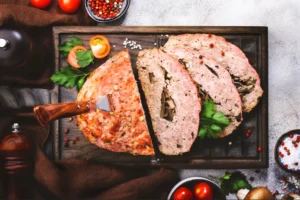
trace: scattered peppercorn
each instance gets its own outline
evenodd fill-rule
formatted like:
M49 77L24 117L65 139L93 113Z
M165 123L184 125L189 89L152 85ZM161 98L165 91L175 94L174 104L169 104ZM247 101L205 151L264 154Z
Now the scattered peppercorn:
M64 145L64 147L69 147L69 143L67 142L65 142Z
M294 165L298 166L298 162L295 162Z
M208 37L211 38L212 36L212 34L208 34Z
M295 135L291 134L289 136L290 138L294 138L292 137Z
M286 168L288 168L288 165L286 164L283 166Z
M210 45L210 48L213 48L214 46L214 44L212 42Z
M203 60L200 60L200 64L203 64Z
M284 146L285 143L283 142L281 142L281 146Z
M260 148L259 146L257 149L258 152L261 152L262 150L261 146Z
M72 143L73 145L76 144L76 141L73 140Z
M64 140L67 144L69 142L69 138L65 138Z
M65 129L64 132L64 134L68 134L69 133L69 129Z
M79 138L78 137L74 137L74 141L79 141Z
M223 50L221 53L222 56L225 56L225 52Z
M297 148L298 146L298 144L294 144L294 147Z

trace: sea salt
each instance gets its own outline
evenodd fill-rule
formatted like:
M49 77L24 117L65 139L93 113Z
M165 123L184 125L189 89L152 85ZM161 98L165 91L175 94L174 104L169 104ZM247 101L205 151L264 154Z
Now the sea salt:
M124 48L130 47L130 49L137 49L142 50L142 46L139 44L137 44L137 42L133 40L129 40L127 37L123 42Z

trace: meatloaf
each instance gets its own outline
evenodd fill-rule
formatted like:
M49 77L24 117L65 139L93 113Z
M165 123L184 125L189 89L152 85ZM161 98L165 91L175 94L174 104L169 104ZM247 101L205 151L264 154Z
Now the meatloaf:
M105 95L111 95L111 105L114 109L114 111L109 113L99 110L92 110L91 112L77 116L78 126L90 142L102 148L116 152L128 152L135 155L153 155L154 151L144 114L138 89L131 66L129 55L127 51L122 51L108 60L94 71L88 78L77 96L77 101L88 101L95 102Z
M152 49L150 50L144 50L139 53L137 63L138 74L145 96L151 117L153 129L159 143L159 148L162 153L168 155L177 155L189 151L197 136L199 124L199 116L201 109L201 101L199 98L197 88L189 74L180 63L169 55L157 49Z
M227 70L220 65L213 59L207 56L203 56L199 51L186 49L182 48L164 48L164 51L180 61L185 67L188 71L193 79L198 85L200 96L202 100L211 100L216 104L216 109L222 112L229 118L230 124L224 129L222 133L218 134L219 137L224 137L232 133L239 125L242 121L242 104L240 96L236 88L232 82L230 75Z
M183 48L189 50L195 50L200 51L203 56L208 56L216 60L217 63L225 68L231 75L232 79L238 90L241 96L243 104L243 112L249 112L256 106L259 101L259 99L262 95L263 91L260 85L260 80L259 76L254 68L250 64L246 56L238 47L227 41L222 37L210 34L182 34L184 35L171 36L166 44L165 43L164 49L167 51L168 48Z

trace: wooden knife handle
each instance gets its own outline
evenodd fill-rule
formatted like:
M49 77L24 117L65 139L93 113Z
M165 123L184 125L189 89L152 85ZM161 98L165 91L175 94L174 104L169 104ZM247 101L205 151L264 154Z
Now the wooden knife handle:
M64 118L69 117L88 112L90 111L90 104L87 100L82 102L66 102L53 104L49 104L41 105L34 107L34 114L37 119L42 126L47 126L50 122L60 118Z

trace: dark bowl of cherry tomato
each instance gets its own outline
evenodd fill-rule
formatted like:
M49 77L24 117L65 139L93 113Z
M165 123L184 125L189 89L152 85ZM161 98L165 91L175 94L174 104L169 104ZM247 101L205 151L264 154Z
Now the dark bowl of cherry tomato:
M88 14L91 18L98 22L111 22L119 19L125 14L128 9L130 4L130 0L85 0L85 7Z
M168 200L226 200L226 196L225 195L217 184L210 180L205 178L199 177L193 177L182 180L177 184L176 184L171 191L168 196Z

